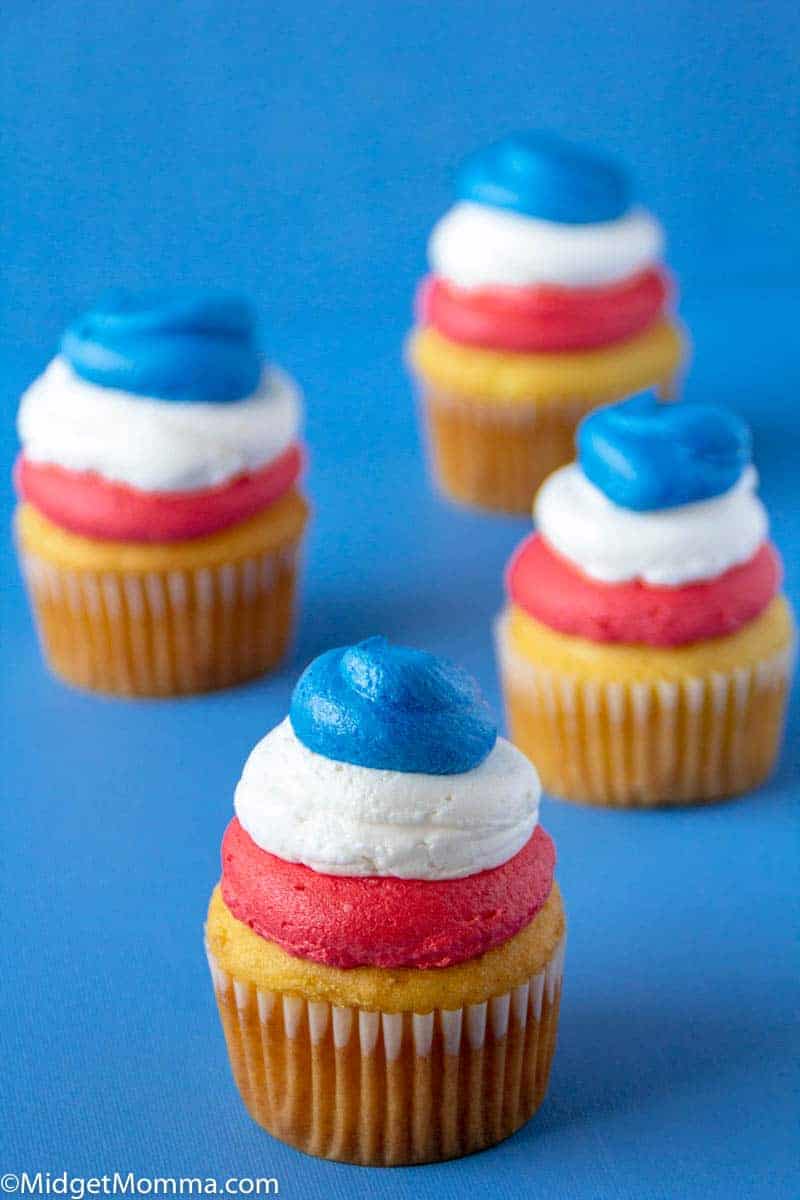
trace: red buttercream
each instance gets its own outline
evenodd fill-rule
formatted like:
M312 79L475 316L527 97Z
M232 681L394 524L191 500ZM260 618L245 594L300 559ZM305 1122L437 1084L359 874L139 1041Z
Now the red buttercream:
M546 901L552 886L556 853L551 838L538 826L525 846L506 864L468 877L444 881L409 880L390 877L345 877L320 874L303 865L288 863L258 847L234 817L224 835L222 849L222 896L231 913L255 932L295 956L336 967L445 967L480 955L514 935L536 915Z
M145 492L127 485L106 480L94 472L74 472L53 464L31 462L21 453L15 466L15 483L19 494L59 526L86 537L111 540L158 543L194 538L211 534L254 515L280 498L296 481L302 465L302 454L298 445L292 445L284 453L261 469L235 478L216 487L184 492Z
M456 342L504 351L531 352L555 352L596 348L632 337L652 324L662 312L670 293L668 278L663 270L651 268L609 286L573 288L540 285L524 288L498 286L474 289L461 288L440 277L429 277L420 284L417 302L420 321L431 325L446 337Z
M525 540L514 554L507 571L507 587L512 601L542 623L558 631L598 642L614 642L660 646L677 646L732 633L760 613L779 590L782 572L780 558L771 543L765 542L751 559L708 581L672 587L653 586L637 581L610 585L589 578L551 548L541 535L535 533Z

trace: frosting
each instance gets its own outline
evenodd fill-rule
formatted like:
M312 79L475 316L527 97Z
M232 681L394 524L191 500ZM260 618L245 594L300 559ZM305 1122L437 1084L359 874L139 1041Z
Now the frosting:
M295 687L289 716L257 744L246 763L235 793L235 817L224 834L222 853L224 902L234 917L290 954L336 967L444 967L477 957L512 937L541 910L552 890L555 855L551 840L537 825L540 787L535 769L519 749L498 735L476 683L466 673L427 653L390 645L384 638L372 638L353 646L332 651L315 659Z
M392 645L383 637L375 637L354 646L331 650L315 659L300 678L292 696L289 719L299 740L310 750L329 759L389 771L443 775L469 772L488 756L498 736L492 715L474 680L463 670L426 652Z
M255 515L280 499L296 483L302 464L302 456L298 445L293 445L268 464L252 473L238 476L213 488L183 492L143 492L124 484L110 482L91 472L73 472L53 464L30 462L23 453L15 465L15 483L19 494L60 527L89 538L145 543L164 543L212 534Z
M262 937L296 956L344 969L367 965L382 967L442 968L477 957L507 940L529 923L543 907L552 890L555 853L551 839L538 827L516 855L499 867L460 879L438 882L391 878L353 878L318 874L304 866L287 863L257 847L235 819L226 830L222 850L222 893L228 911Z
M640 512L688 505L722 495L734 486L751 460L751 437L747 425L731 411L719 406L695 403L666 404L647 394L594 411L582 421L577 434L578 459L584 475L615 504Z
M110 481L148 492L184 492L215 487L245 473L255 472L283 454L297 438L300 415L299 392L289 376L273 366L263 371L253 393L232 403L176 402L142 396L89 382L77 375L64 357L58 356L23 395L17 424L26 459L32 463L52 463L73 472L93 472Z
M566 287L597 287L615 283L653 266L662 257L663 235L659 222L642 208L634 208L615 219L596 224L566 225L465 201L457 203L435 226L427 248L433 273L462 288L505 287L526 288L545 283Z
M155 396L164 401L221 403L239 400L256 390L262 369L255 333L255 316L249 305L238 298L207 291L159 291L139 296L120 290L109 293L97 306L77 319L66 331L61 341L61 354L80 378L103 387L150 397Z
M467 158L459 171L456 188L459 199L503 209L562 224L586 224L611 221L622 216L631 205L631 186L626 173L613 161L582 146L577 146L555 135L542 132L529 132L512 135L477 151Z
M559 632L599 642L613 642L667 647L684 645L733 633L763 612L780 588L781 566L778 554L769 543L762 544L751 559L710 580L671 587L654 587L637 580L619 584L600 583L587 577L552 550L540 535L532 535L519 547L507 569L507 588L513 603L540 622Z
M288 862L298 862L326 875L383 876L423 879L454 879L492 868L513 857L528 840L537 822L540 787L535 769L520 751L501 737L480 764L457 775L410 772L405 767L385 769L358 765L314 752L302 743L288 718L259 742L249 757L235 793L235 810L240 823L258 846ZM408 734L401 723L398 734L401 743Z
M634 511L614 503L588 479L577 462L557 470L544 482L535 499L534 516L538 529L550 546L587 576L610 584L639 579L651 585L673 587L689 582L711 579L752 558L767 536L768 524L766 513L755 493L757 477L753 466L747 466L736 483L726 492L707 500L646 512Z
M602 287L568 288L540 285L526 288L488 287L476 289L461 288L442 278L428 277L420 287L417 306L420 322L430 325L454 342L516 352L587 350L628 339L643 331L657 319L666 305L669 290L665 272L650 268L619 282Z

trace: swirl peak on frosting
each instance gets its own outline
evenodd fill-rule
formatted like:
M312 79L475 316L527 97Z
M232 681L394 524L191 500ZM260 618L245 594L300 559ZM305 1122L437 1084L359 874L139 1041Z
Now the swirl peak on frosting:
M315 658L300 678L292 696L289 716L296 736L309 749L329 759L372 768L422 774L459 774L472 770L488 756L497 741L497 726L475 680L460 668L427 652L394 645L382 637L374 637L350 647L339 647Z
M578 460L585 476L612 502L626 509L643 512L666 509L708 500L726 493L738 482L751 461L751 438L748 426L731 411L720 406L696 402L663 403L648 393L618 404L598 409L583 420L577 434Z
M546 132L520 132L509 136L475 152L466 159L457 176L457 196L461 199L561 224L591 224L617 220L631 208L631 186L627 175L615 162L596 152Z
M138 294L119 289L109 292L97 305L73 322L63 334L60 350L76 375L93 384L165 401L221 403L240 400L256 391L262 370L262 358L257 344L255 315L249 303L238 297L206 289L167 289Z

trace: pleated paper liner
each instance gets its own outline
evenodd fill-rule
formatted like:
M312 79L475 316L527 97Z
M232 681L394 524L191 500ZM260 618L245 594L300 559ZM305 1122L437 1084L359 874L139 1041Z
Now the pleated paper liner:
M307 511L303 502L292 536L276 539L269 527L251 530L244 553L228 559L200 553L195 563L179 561L187 543L181 543L172 568L166 547L149 570L141 563L126 570L124 554L118 570L103 562L94 568L78 559L68 564L27 535L26 527L18 522L19 553L43 652L53 672L70 684L90 690L131 697L163 697L207 691L241 683L274 668L284 656L291 635L298 553ZM229 539L222 538L216 550L223 552ZM144 547L143 564L151 547Z
M780 745L794 654L791 641L766 657L725 670L714 670L677 679L623 682L605 678L577 677L528 660L509 642L506 615L497 624L498 651L511 739L535 762L545 790L561 798L615 807L646 807L697 804L720 800L749 791L765 780L774 767Z
M387 1013L309 1001L297 996L260 990L225 973L209 951L209 963L235 1081L251 1117L276 1137L311 1155L365 1165L387 1166L438 1161L476 1152L509 1137L533 1115L545 1095L556 1040L565 944L563 935L546 967L523 985L483 1003L425 1013Z

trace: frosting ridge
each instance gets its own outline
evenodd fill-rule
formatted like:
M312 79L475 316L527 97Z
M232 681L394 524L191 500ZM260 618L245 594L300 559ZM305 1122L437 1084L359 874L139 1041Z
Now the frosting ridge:
M60 352L77 375L91 383L165 401L222 403L239 400L256 390L261 371L261 356L256 342L255 317L252 307L239 297L203 290L162 290L140 295L115 289L68 327L62 338Z
M212 487L180 492L142 491L124 484L111 482L96 473L71 471L50 463L29 462L24 453L18 457L14 470L14 480L18 494L60 527L88 538L143 543L162 543L210 535L253 516L276 502L296 483L304 458L296 442L265 466Z
M418 289L417 306L420 322L431 325L447 338L458 343L523 353L548 351L553 352L591 349L630 339L652 325L664 310L669 294L669 285L665 272L651 267L618 282L601 287L579 288L540 285L524 288L502 287L460 288L441 277L427 276Z
M589 480L578 463L572 463L551 474L538 491L534 507L534 520L544 539L553 549L591 578L607 583L620 583L637 579L656 586L673 586L714 577L751 558L768 535L768 519L763 505L755 494L757 476L754 468L748 465L730 490L706 500L649 511L638 511L615 503Z
M636 580L612 584L595 581L552 550L540 534L533 534L517 549L507 569L506 582L512 603L543 624L562 633L602 643L621 643L654 646L680 646L733 633L757 617L768 605L780 588L782 567L779 556L770 542L763 542L752 558L714 577L677 586L655 586Z
M98 385L78 376L64 357L59 354L23 394L18 417L18 433L29 462L50 463L75 472L94 472L107 480L149 492L184 492L217 486L241 474L256 470L280 456L297 439L301 406L299 390L289 376L275 366L264 369L251 394L233 403L177 403Z
M472 770L488 756L497 739L497 729L489 708L474 679L457 666L424 651L393 645L382 637L374 637L353 646L336 648L317 657L306 669L295 688L290 705L290 722L299 740L311 751L327 758L372 768L434 775L457 774Z
M704 501L724 494L736 484L751 461L751 437L747 425L731 411L718 405L690 402L675 404L660 402L652 394L644 394L621 403L598 409L582 420L577 433L578 460L585 476L611 501L625 508L641 512L666 509Z
M476 151L465 160L458 174L456 187L458 198L493 207L507 209L541 219L564 224L585 224L613 220L627 211L631 203L631 186L626 173L609 158L551 133L541 132L518 132Z
M662 257L664 238L660 222L642 208L635 207L612 221L583 225L563 225L515 212L491 208L468 201L457 202L435 225L428 242L428 256L433 273L462 288L501 286L524 288L544 284L574 288L610 285L653 266Z
M384 877L348 877L319 874L302 865L287 863L257 847L234 817L224 835L222 849L222 894L229 911L259 935L297 957L344 968L361 966L439 968L472 959L505 942L532 920L545 904L553 886L555 851L551 839L539 826L515 856L498 867L463 878L437 881Z
M305 746L287 718L258 743L247 760L235 794L235 811L242 826L260 848L288 862L299 862L322 874L427 879L455 879L495 867L513 857L529 839L537 823L540 792L539 776L527 758L509 742L499 737L490 753L476 766L455 776L365 766L333 759Z

